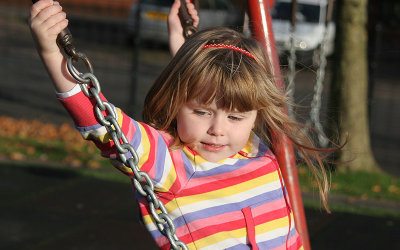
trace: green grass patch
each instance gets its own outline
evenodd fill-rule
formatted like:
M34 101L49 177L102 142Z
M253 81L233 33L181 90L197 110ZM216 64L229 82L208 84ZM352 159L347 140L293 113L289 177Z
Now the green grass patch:
M348 194L357 196L370 198L377 199L383 199L387 200L400 201L400 179L386 174L387 173L371 173L365 172L359 171L361 172L349 173L334 173L332 179L332 192L337 193L344 194Z
M383 172L381 173L372 173L360 171L356 172L347 172L349 173L333 172L330 173L331 181L331 185L330 194L339 194L357 197L363 199L391 200L390 201L400 202L400 178L389 175ZM299 178L302 191L317 191L317 185L310 171L305 167L299 167Z
M100 151L95 146L88 142L86 143L74 144L72 143L68 144L60 140L48 140L42 141L37 139L14 136L15 137L0 137L0 157L12 160L35 160L52 163L55 163L77 167L101 168L110 166L109 161L100 156Z

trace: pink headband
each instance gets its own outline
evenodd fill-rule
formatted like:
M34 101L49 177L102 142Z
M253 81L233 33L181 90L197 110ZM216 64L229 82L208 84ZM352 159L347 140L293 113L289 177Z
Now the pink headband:
M245 54L249 56L255 60L256 60L254 56L248 51L235 46L223 44L210 44L202 47L202 49L205 49L214 47L221 48L225 48L235 50Z

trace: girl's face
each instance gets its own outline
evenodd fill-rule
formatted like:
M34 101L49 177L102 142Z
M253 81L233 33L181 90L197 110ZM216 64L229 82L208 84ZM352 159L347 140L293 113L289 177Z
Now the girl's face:
M177 117L177 130L181 141L190 148L195 151L206 160L212 162L217 162L227 158L239 152L246 144L254 126L258 111L254 110L247 112L228 111L218 108L214 100L210 105L205 105L200 103L196 100L192 100L182 106L179 111Z

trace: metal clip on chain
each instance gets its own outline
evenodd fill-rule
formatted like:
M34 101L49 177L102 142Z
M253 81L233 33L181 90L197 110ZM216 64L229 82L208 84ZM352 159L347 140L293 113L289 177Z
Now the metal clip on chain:
M68 29L66 28L59 33L61 34L58 34L57 39L56 41L60 48L62 48L67 55L77 61L79 57L78 53L77 53L75 48L73 45L73 41L72 36Z
M186 6L186 2L185 0L181 0L180 3L181 4L179 10L178 15L181 21L181 23L183 27L184 33L185 38L189 38L192 35L197 32L197 28L195 27L194 26L193 20L190 16L188 12L188 10Z
M149 175L145 172L140 170L137 164L139 160L137 153L126 137L117 121L117 115L111 103L101 100L100 95L101 90L99 82L93 72L92 65L86 55L77 51L73 45L73 41L72 36L68 29L64 29L57 37L57 43L64 51L67 56L67 67L70 73L80 85L83 92L89 98L94 98L96 102L94 109L96 116L99 121L107 130L110 134L115 145L118 151L118 155L120 160L123 164L131 169L134 175L131 180L137 191L146 198L149 204L150 211L155 221L158 228L163 235L168 238L171 245L170 249L176 250L181 249L187 250L188 248L184 242L180 241L176 234L176 230L172 220L169 215L164 205L156 196L154 192L154 185ZM72 61L76 62L80 60L84 62L89 72L81 74L76 71L73 65ZM33 4L39 0L32 0ZM106 115L102 114L104 110Z

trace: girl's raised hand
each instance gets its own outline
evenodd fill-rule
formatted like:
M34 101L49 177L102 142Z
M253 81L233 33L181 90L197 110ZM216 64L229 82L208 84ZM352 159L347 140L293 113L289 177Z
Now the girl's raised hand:
M34 39L36 43L38 52L51 78L57 92L67 92L77 85L75 79L69 74L66 61L56 42L58 34L65 28L67 27L68 23L65 12L62 11L62 8L58 2L51 0L41 0L33 4L30 12L29 25Z
M181 2L180 0L175 0L170 10L168 17L168 22L169 42L169 46L171 55L174 56L179 49L185 41L185 38L183 34L183 28L180 20L178 14ZM193 27L197 27L199 23L199 18L197 10L195 8L194 4L191 3L190 0L186 0L186 4L189 14L193 20Z
M57 36L63 29L67 27L68 21L66 18L66 13L62 11L62 7L60 6L59 2L51 0L41 0L32 5L30 13L29 24L33 37L36 42L39 54L43 57L49 56L55 53L61 53L56 43Z

